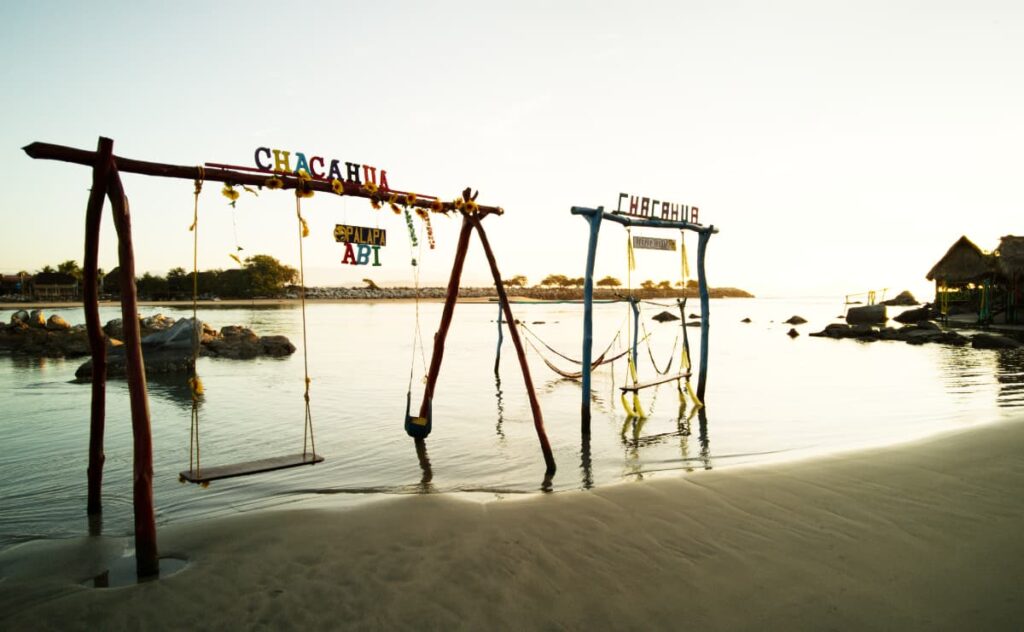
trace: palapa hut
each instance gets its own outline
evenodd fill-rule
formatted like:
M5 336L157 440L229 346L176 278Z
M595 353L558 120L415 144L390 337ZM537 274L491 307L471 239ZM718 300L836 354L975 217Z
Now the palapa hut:
M925 276L928 280L936 282L935 302L943 316L959 313L977 313L980 321L986 321L990 318L991 288L997 274L994 256L982 249L965 236L961 236Z
M1024 265L1024 237L1008 235L1001 238L1000 244L994 253L997 268L1005 293L1005 323L1018 323L1024 321Z

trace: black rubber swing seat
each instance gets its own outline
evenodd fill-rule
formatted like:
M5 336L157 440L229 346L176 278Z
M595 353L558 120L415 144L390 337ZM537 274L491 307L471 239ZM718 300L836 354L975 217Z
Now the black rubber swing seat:
M192 471L180 471L181 480L192 483L200 484L223 479L250 475L308 465L313 465L324 461L324 456L309 453L301 453L291 455L274 457L220 466L205 467Z
M633 385L620 386L620 390L624 392L634 392L653 386L682 379L690 378L691 373L689 371L678 374L664 377L654 380Z

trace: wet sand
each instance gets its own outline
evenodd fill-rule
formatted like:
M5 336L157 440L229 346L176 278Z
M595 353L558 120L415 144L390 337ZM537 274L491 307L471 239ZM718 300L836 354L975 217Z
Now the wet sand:
M310 508L251 513L232 518L161 528L161 553L189 558L187 569L156 582L116 589L90 589L78 583L102 570L131 540L125 537L30 543L0 554L0 627L6 630L37 629L358 629L873 630L1017 630L1024 616L1024 419L934 437L917 443L788 463L734 468L576 492L483 502L443 496L392 497L352 509Z

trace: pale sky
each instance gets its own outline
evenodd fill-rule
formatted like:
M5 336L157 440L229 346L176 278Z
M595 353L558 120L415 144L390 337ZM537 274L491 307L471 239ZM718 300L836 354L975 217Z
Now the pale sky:
M6 178L0 193L0 271L8 273L82 257L84 211L91 174L86 167L29 159L19 148L35 140L93 149L99 135L111 136L120 156L177 164L225 163L252 165L254 148L265 146L384 167L392 187L453 198L467 185L480 190L480 203L503 206L507 214L484 221L505 276L583 275L587 225L569 213L571 205L615 207L619 191L700 206L701 222L721 227L707 251L709 283L746 288L759 295L836 295L884 287L929 295L925 272L962 233L991 250L1003 234L1024 234L1024 5L1018 2L716 2L703 2L89 2L7 2L0 6L0 163ZM304 243L308 284L357 286L365 276L384 284L412 284L405 220L362 201L320 194L303 205L313 233ZM192 183L127 175L139 273L191 265ZM243 193L233 217L246 254L264 253L298 264L293 194L266 191L257 198ZM231 267L235 241L231 209L212 182L200 200L200 268ZM389 235L381 269L340 265L342 250L331 236L335 222L384 227ZM438 248L424 254L423 282L444 285L454 252L458 219L434 217ZM602 232L596 274L626 277L625 232L608 223ZM672 254L643 251L633 279L678 279L679 262ZM473 244L463 283L485 284L490 276L479 248ZM105 218L101 267L117 265L113 225ZM694 264L696 239L687 241Z

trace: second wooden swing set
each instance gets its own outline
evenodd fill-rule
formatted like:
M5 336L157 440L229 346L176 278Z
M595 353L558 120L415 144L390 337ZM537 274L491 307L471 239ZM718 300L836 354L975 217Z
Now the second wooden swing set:
M302 274L302 237L309 231L301 213L301 199L319 192L369 199L375 209L387 204L398 213L401 207L412 208L422 217L424 213L459 214L462 221L439 327L436 333L419 414L413 417L407 404L405 431L420 443L432 428L432 404L471 234L476 231L484 251L521 368L536 431L549 478L556 468L523 348L495 258L481 221L486 216L504 214L500 207L480 205L469 188L453 202L361 184L358 177L343 180L309 176L296 170L254 173L249 169L207 164L206 168L149 162L114 156L112 139L100 137L95 151L37 142L23 148L30 157L84 165L92 168L92 183L86 211L83 275L83 304L93 366L90 423L87 512L93 516L102 514L103 443L105 420L106 346L99 315L98 294L98 257L100 229L104 200L109 198L118 239L122 321L133 438L133 504L137 576L144 578L160 574L153 496L153 445L138 314L133 240L128 202L120 176L121 172L194 181L196 185L192 231L194 252L198 245L198 198L203 182L216 181L228 186L248 186L295 190L300 252L300 293L303 311L303 347L306 354L305 289ZM313 440L307 354L304 358L305 386L304 448L302 453L213 468L200 468L198 446L198 401L203 389L194 368L190 377L193 399L190 457L194 455L188 471L180 473L183 479L196 483L321 462ZM201 326L196 318L197 256L193 260L193 355L197 354Z

